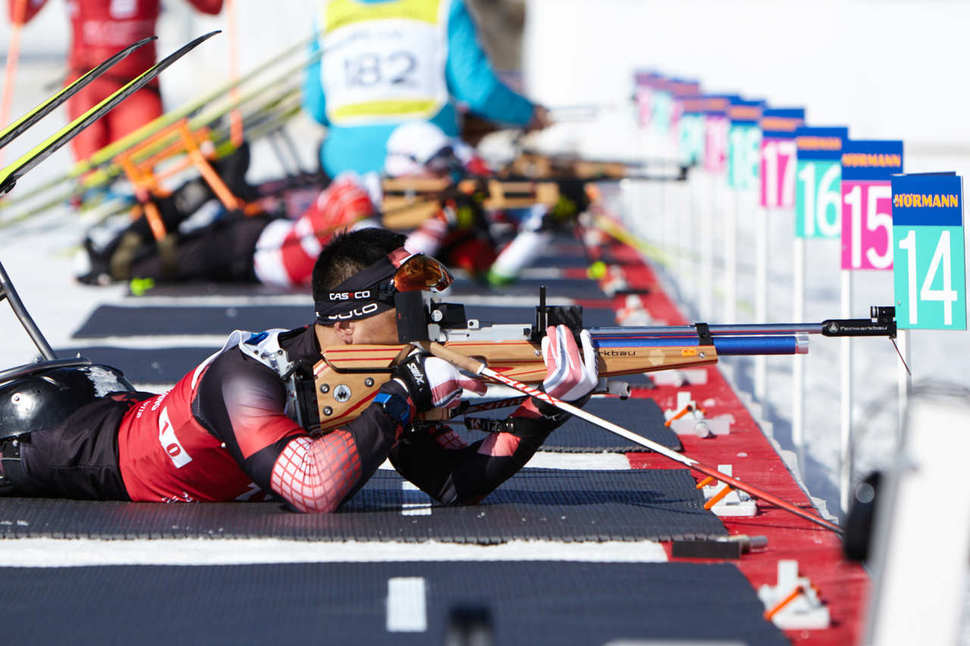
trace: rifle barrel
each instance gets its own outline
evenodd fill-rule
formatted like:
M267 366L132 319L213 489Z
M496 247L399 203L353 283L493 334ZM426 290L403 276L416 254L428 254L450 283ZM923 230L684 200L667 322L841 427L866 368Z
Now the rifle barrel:
M808 338L803 334L729 336L712 334L713 344L719 356L760 355L780 355L803 354L808 353ZM592 340L597 347L603 349L614 347L649 347L694 346L700 345L700 339L695 331L690 335L662 335L650 336L609 333L601 334L601 330L617 328L598 328L591 331Z
M713 336L726 335L733 336L766 335L822 334L823 323L783 323L781 324L712 324L707 327ZM598 335L603 337L612 336L624 339L640 337L645 338L670 337L697 337L699 332L697 327L693 325L684 326L631 326L627 327L611 326L595 328Z

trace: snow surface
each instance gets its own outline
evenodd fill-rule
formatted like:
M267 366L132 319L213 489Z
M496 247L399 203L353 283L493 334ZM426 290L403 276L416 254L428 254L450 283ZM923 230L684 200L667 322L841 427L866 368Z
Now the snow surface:
M87 223L64 207L14 226L4 227L0 211L0 258L34 319L54 347L70 346L70 335L99 304L121 302L125 287L93 288L77 284L72 277L72 257ZM838 511L839 419L839 343L831 339L814 339L806 364L806 446L804 480L811 494L827 502L829 510ZM896 353L885 339L862 339L855 344L854 409L856 471L860 474L887 463L896 449L897 417ZM666 241L669 264L662 269L670 287L684 299L692 319L720 323L719 307L705 313L699 310L700 269L687 260L703 247L689 216L692 188L629 187L611 197L611 207L635 218L650 218L660 203L679 216L667 220L667 231L654 231L650 239ZM42 26L25 33L25 57L19 71L13 114L19 114L52 91L44 88L63 74L61 48L67 35L63 3L54 0L41 16ZM628 109L622 107L603 113L595 123L560 125L542 139L549 147L574 149L591 156L634 156L643 152ZM963 362L970 353L970 337L964 332L920 332L911 335L913 381L940 379L970 386L970 373ZM805 320L813 321L839 316L838 241L813 243L809 249ZM768 322L790 322L792 217L772 219L769 311ZM213 42L210 51L176 65L161 80L171 108L219 78L219 43ZM763 412L780 447L791 449L791 358L768 358L770 388ZM753 217L740 216L738 322L753 322L754 244ZM37 352L9 309L0 305L0 368L31 362ZM854 278L856 316L867 316L868 306L893 302L891 272L858 272ZM167 3L168 11L162 22L160 51L164 53L209 25L206 19L191 21L181 3ZM259 24L266 36L243 50L243 70L295 39L292 30L285 29L283 20L268 20ZM970 170L970 159L926 152L906 155L906 172L954 170L965 176ZM65 122L59 111L2 152L8 163ZM13 196L64 170L72 161L67 147L51 157L21 182ZM302 115L293 122L292 131L308 167L321 130ZM752 390L751 360L727 357L723 361L739 389ZM22 563L43 564L46 554L59 563L57 542L33 541ZM279 172L269 150L257 145L252 180ZM157 546L131 543L119 559L137 562ZM695 191L695 217L721 202ZM302 16L309 15L310 0L286 0L298 6ZM260 19L257 12L242 19L244 30ZM271 551L257 548L252 558L264 560ZM15 556L0 552L0 562L13 565ZM6 24L0 27L0 42L7 42ZM204 541L198 549L214 558ZM637 555L635 543L622 546ZM657 228L656 219L644 223Z

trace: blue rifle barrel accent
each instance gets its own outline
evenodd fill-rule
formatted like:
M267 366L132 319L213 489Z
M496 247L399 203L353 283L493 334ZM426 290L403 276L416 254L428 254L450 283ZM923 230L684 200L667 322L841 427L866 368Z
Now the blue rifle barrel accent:
M782 324L712 324L708 326L712 336L727 335L736 336L761 335L822 334L823 323L784 323ZM675 337L689 337L697 335L697 328L693 325L683 325L681 326L605 326L592 328L590 331L594 338L607 337L621 339L640 338Z
M745 355L786 355L797 354L799 345L796 336L715 336L712 341L719 356ZM624 347L652 347L696 346L700 343L696 334L691 337L624 338L618 335L607 335L599 336L593 332L592 337L595 346L599 348Z

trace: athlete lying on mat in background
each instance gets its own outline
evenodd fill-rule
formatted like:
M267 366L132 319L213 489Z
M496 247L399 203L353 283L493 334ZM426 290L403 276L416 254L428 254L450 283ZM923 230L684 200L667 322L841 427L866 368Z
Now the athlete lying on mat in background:
M381 178L375 172L361 177L351 171L341 174L317 195L302 213L286 213L286 200L259 199L259 191L244 179L249 166L249 149L247 144L233 154L212 164L233 193L248 202L260 203L262 212L248 215L225 209L201 177L188 181L170 195L153 200L168 235L157 241L146 217L132 221L122 214L94 227L86 234L75 272L80 282L97 285L133 279L150 279L156 282L181 282L199 280L226 282L255 282L286 287L310 285L313 264L321 248L338 232L380 224ZM413 231L407 247L440 257L447 265L461 268L474 275L486 272L496 255L483 208L470 196L457 195ZM385 177L404 179L444 178L486 174L488 169L472 148L448 137L439 129L422 121L399 127L389 138Z
M509 417L509 431L492 434L468 446L446 425L413 425L418 412L457 404L464 388L483 393L483 383L459 373L451 364L415 349L359 417L328 433L312 435L294 421L298 392L290 392L287 377L300 362L317 363L323 347L346 344L398 344L395 292L445 288L452 278L434 258L406 251L403 236L381 229L370 228L336 236L318 257L312 274L316 320L308 326L288 331L234 332L222 349L186 375L166 394L120 392L96 398L52 421L57 401L36 409L50 425L10 441L11 415L0 421L4 491L13 495L146 501L228 501L253 495L254 486L264 494L281 498L293 509L308 512L333 511L352 496L387 457L402 475L432 497L446 504L476 503L523 466L551 432L569 417L536 400L528 400ZM543 386L547 393L568 401L584 402L597 382L596 358L587 331L580 334L582 350L566 326L549 327L542 345L547 374ZM0 398L12 397L23 383L0 386Z
M270 210L252 215L226 211L202 179L191 180L170 195L154 200L168 235L157 242L145 217L131 222L125 216L92 229L86 237L76 274L79 281L91 284L108 284L115 280L148 279L155 282L179 282L197 280L228 282L256 282L285 287L309 285L316 255L336 232L380 224L381 178L373 173L362 177L350 172L340 175L298 216ZM455 192L442 201L440 208L409 234L406 248L440 258L445 264L497 285L509 283L547 247L555 229L572 223L571 215L563 219L559 210L538 204L531 208L489 213L482 206L481 195ZM472 148L425 121L398 126L389 139L385 164L385 177L403 179L447 178L454 181L467 177L488 176L491 172ZM244 180L249 165L248 146L214 164L233 193L252 201L258 192ZM500 228L513 231L515 237L501 251L496 243Z

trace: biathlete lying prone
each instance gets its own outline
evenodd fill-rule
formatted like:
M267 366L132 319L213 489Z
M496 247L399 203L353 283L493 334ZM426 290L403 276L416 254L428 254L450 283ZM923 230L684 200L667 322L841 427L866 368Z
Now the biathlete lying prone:
M0 419L1 491L11 495L145 501L229 501L259 494L284 500L291 509L306 512L332 512L361 488L387 457L402 476L445 505L477 503L522 467L555 429L570 416L531 398L512 413L505 430L468 445L445 424L414 424L419 412L457 405L464 389L481 393L485 386L443 360L416 349L409 354L359 417L325 434L314 434L294 421L300 393L290 392L287 377L298 364L321 359L321 348L349 344L398 344L396 295L405 291L444 289L452 278L437 260L405 249L405 236L375 227L335 236L318 256L312 271L316 320L301 329L233 332L223 347L162 394L124 391L96 395L96 384L64 380L64 387L44 390L51 399L32 409ZM547 372L543 385L545 392L567 401L584 403L598 380L596 358L588 332L581 332L579 345L566 326L549 327L541 347ZM31 387L27 379L0 385L0 398L11 398ZM47 379L56 383L65 375L53 370Z

